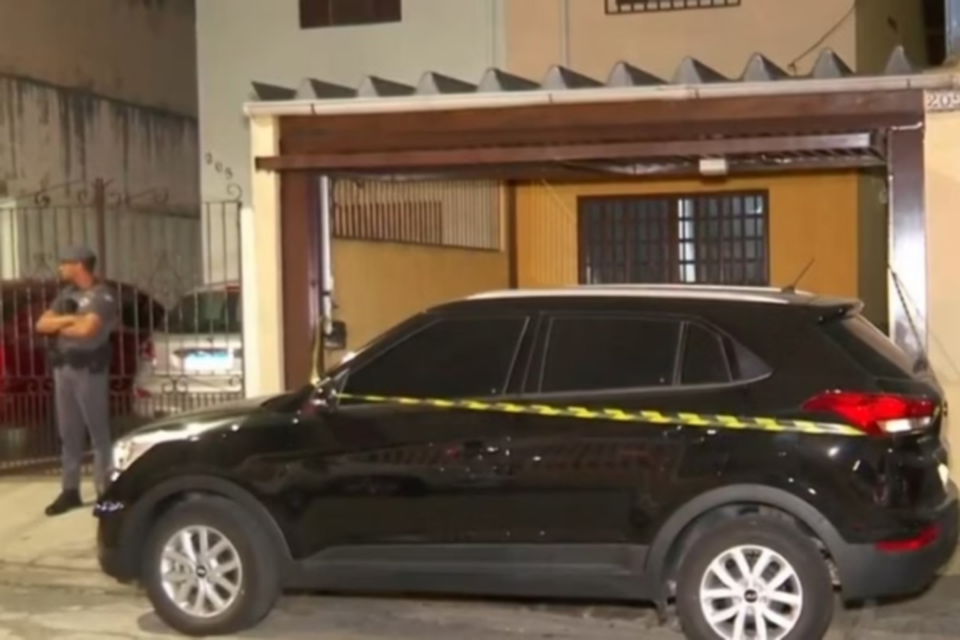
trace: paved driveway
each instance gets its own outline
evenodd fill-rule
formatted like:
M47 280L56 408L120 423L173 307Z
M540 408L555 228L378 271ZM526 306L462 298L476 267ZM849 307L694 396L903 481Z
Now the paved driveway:
M238 637L333 640L515 640L536 638L558 640L679 640L682 636L674 630L655 627L652 613L645 609L611 608L460 601L425 601L412 599L312 598L285 598L278 609L260 628ZM83 640L169 638L175 635L158 621L142 598L130 594L104 593L57 588L0 586L0 638ZM941 640L960 637L960 608L954 605L960 593L960 578L947 578L926 596L910 602L886 605L857 612L844 612L830 639L864 640Z
M110 581L100 573L95 558L95 521L86 510L55 519L43 517L42 508L59 490L56 478L0 483L0 615L0 638L98 640L174 637L152 614L147 603L132 590ZM262 627L242 637L326 640L384 640L388 639L449 640L513 640L525 638L560 640L676 640L682 637L677 632L657 627L651 610L643 608L616 608L457 601L427 601L411 599L287 598ZM928 594L912 600L843 614L830 638L852 640L927 640L960 639L960 552L944 578Z

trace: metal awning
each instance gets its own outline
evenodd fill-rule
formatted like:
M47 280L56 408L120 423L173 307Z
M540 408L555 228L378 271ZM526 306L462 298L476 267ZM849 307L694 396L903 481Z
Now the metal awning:
M694 173L701 158L725 157L731 171L833 168L876 166L884 161L884 130L919 125L923 120L922 92L911 91L728 98L708 101L609 103L379 115L373 124L369 116L286 117L280 120L280 155L256 158L257 169L272 171L306 170L336 175L409 177L443 173L451 177L591 179L601 176L676 175Z
M810 77L790 77L760 55L752 57L740 80L726 79L696 60L684 60L670 84L626 64L617 64L604 83L556 66L540 84L493 69L476 85L428 72L417 87L379 78L366 78L357 90L313 79L296 90L257 83L260 102L246 105L248 116L279 116L280 154L254 160L259 171L308 171L384 179L402 179L436 176L509 179L539 178L588 179L616 176L673 175L694 174L703 158L724 158L731 172L866 167L884 164L884 132L894 128L921 126L924 118L923 89L955 86L953 74L914 75L901 47L892 54L884 76L855 76L833 52L823 51Z

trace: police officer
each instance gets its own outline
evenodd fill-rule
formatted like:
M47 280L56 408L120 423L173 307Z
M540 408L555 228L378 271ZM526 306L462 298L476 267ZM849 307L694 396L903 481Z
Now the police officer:
M96 489L99 495L106 489L112 465L112 447L109 416L110 336L117 322L117 303L113 290L95 277L96 256L88 247L72 247L61 255L59 273L67 285L37 322L36 331L52 337L53 345L50 351L50 363L53 369L56 416L62 448L62 493L45 509L48 516L59 515L83 505L80 493L80 474L85 445L85 436L89 433L94 455Z

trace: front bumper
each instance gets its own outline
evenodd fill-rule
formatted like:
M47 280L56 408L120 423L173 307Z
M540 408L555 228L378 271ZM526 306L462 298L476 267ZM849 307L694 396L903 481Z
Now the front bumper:
M99 565L104 574L121 582L130 582L136 580L139 576L139 565L132 546L124 544L125 537L123 533L128 514L121 504L101 500L94 506L94 515L97 519L97 552Z
M98 549L98 561L102 572L106 575L120 582L131 582L135 580L136 576L136 572L130 570L130 568L124 561L122 554L119 550L100 547Z
M843 598L848 601L858 601L890 597L908 596L921 592L935 580L938 572L948 563L956 550L960 528L960 506L958 506L956 486L950 482L947 499L931 520L937 524L938 535L932 542L916 550L891 552L879 550L872 544L842 544L839 549L830 549L839 568Z

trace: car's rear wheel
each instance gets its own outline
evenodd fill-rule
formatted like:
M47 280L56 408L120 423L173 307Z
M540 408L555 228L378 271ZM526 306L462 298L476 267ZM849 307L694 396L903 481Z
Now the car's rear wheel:
M280 591L275 550L271 548L270 539L239 505L223 498L204 498L189 501L175 507L160 520L150 536L144 560L143 581L148 596L158 616L171 627L185 635L200 636L232 634L254 627L272 610Z
M677 587L677 610L684 633L690 640L820 640L826 633L832 620L834 601L831 578L823 556L814 543L800 531L786 523L761 517L749 516L722 523L695 542L681 561Z

